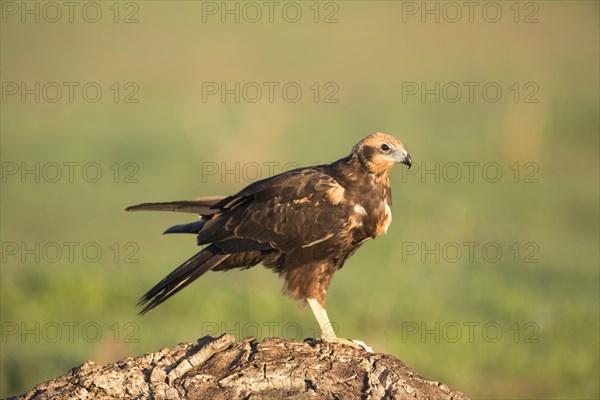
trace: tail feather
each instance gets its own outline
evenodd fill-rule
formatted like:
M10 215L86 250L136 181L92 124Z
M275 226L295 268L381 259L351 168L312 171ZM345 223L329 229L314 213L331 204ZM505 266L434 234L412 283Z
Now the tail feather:
M124 209L127 211L170 211L194 213L202 215L212 215L220 211L218 208L211 208L225 197L221 196L212 196L208 197L198 198L191 200L174 201L153 203L144 203L131 206Z
M208 271L216 267L231 255L219 253L217 249L212 246L209 246L193 256L173 271L144 295L137 304L145 307L138 313L142 315L156 307L181 290Z
M202 219L195 222L176 225L169 228L163 232L164 234L179 233L189 233L198 234L199 232L206 222L206 220Z

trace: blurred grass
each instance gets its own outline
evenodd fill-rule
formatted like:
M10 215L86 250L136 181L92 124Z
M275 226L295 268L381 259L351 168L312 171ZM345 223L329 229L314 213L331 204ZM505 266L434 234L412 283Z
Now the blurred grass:
M457 388L476 398L599 398L599 354L598 153L598 4L593 2L541 2L538 24L489 23L401 23L400 2L340 2L339 23L202 24L199 2L142 2L138 24L86 23L1 24L1 81L98 81L105 89L113 82L135 81L140 87L138 104L91 103L3 103L0 116L2 162L98 162L106 175L114 162L139 164L138 183L113 183L108 175L99 182L21 183L14 179L1 183L1 242L98 242L106 252L98 263L75 262L37 263L9 257L1 269L1 315L2 325L0 397L19 393L89 359L103 363L197 338L215 327L253 335L252 327L275 325L274 334L307 337L315 335L313 315L280 295L281 280L263 269L207 275L147 316L137 317L135 304L140 295L196 250L193 237L161 237L162 229L190 218L165 214L125 214L122 208L133 203L232 193L247 182L211 177L203 184L200 163L292 162L302 165L329 162L346 155L356 141L372 131L388 131L403 139L417 163L498 162L506 175L513 163L537 162L539 184L513 183L508 177L493 185L484 181L450 183L422 182L398 169L393 171L394 219L387 235L364 246L335 277L328 298L328 311L341 336L360 338L382 352L392 353L420 372ZM340 88L338 104L299 102L201 102L201 84L206 81L298 81L304 89L314 82L336 81ZM405 82L499 81L505 89L513 82L535 81L540 87L538 104L512 103L506 95L499 103L402 102L401 85ZM500 242L505 250L512 242L539 244L538 264L515 263L508 254L497 264L461 259L457 264L404 255L403 243L468 242ZM409 323L427 328L468 323L497 323L504 331L496 343L483 339L479 329L471 342L465 332L457 343L405 333ZM35 326L75 324L73 341L65 332L54 344L34 335L7 335L11 323L35 330ZM136 242L138 263L113 262L108 246ZM86 340L81 331L86 324L103 329L98 341ZM527 322L535 322L537 343L524 343ZM516 322L521 327L516 341L510 328Z

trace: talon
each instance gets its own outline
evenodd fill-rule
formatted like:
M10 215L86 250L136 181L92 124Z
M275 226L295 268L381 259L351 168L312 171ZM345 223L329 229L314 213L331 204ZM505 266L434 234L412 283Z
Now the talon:
M324 338L322 339L324 342L337 343L349 346L357 349L364 350L370 353L373 353L373 349L360 340L355 340L335 337L335 338L326 339Z
M373 353L374 352L372 348L373 347L371 347L362 341L358 340L351 339L350 341L354 343L360 347L358 348L361 348L369 353Z

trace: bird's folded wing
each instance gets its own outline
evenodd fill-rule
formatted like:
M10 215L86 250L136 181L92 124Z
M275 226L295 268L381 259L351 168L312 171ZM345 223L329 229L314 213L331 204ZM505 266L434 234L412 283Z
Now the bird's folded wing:
M348 217L345 213L345 189L331 176L325 170L317 168L307 168L278 176L253 184L236 195L224 199L213 207L222 209L220 213L214 215L208 220L199 234L198 244L227 244L228 248L234 248L239 242L241 251L250 242L255 243L254 248L271 248L286 252L294 248L307 247L319 243L348 230Z

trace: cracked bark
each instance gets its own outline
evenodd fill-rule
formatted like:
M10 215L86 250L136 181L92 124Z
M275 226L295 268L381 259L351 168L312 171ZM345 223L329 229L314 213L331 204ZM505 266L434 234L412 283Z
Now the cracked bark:
M158 352L127 358L106 366L101 366L89 361L71 370L65 375L38 385L17 399L215 399L436 399L468 400L463 393L450 389L447 385L424 378L391 355L372 353L339 344L289 341L272 337L259 343L252 337L238 342L229 334L218 338L206 337L199 339L197 344L182 343L172 349L164 348Z

